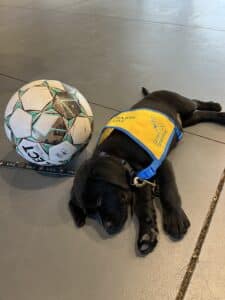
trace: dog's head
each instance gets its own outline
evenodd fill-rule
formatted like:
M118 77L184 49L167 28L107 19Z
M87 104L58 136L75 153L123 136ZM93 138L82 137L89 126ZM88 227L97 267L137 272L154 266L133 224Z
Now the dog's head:
M129 204L132 203L132 192L129 183L127 171L119 161L111 157L98 157L87 161L82 165L76 174L72 191L71 205L73 210L73 205L76 206L85 219L85 216L97 218L102 224L108 234L114 234L120 231L127 220Z

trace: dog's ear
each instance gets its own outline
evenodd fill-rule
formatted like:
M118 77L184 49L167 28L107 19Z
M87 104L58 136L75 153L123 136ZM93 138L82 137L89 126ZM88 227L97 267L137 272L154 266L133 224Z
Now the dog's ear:
M148 90L144 87L142 87L142 93L144 96L148 96L150 94Z
M84 224L85 226L86 214L83 209L76 205L76 200L74 201L75 198L71 198L70 202L69 203L69 208L72 216L77 226L78 227L82 227Z
M129 177L126 171L121 164L120 164L113 159L112 159L108 157L104 157L100 158L96 161L95 162L91 170L90 175L92 179L98 179L114 185L126 190L130 189L129 184L128 176Z
M72 189L71 192L71 196L69 204L69 207L72 215L78 227L82 227L85 223L86 215L86 211L85 209L83 196L84 190L86 186L87 181L91 168L91 164L92 166L91 160L86 160L80 167L76 173L75 176Z

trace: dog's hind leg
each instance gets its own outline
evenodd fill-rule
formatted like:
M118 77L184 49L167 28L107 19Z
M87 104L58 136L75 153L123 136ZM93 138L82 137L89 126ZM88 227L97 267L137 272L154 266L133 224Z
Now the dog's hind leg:
M172 105L174 105L177 111L180 115L182 122L182 126L185 127L193 125L202 122L212 122L220 124L225 124L225 113L221 112L220 112L222 108L220 104L215 102L209 101L211 102L205 102L198 100L192 100L175 93L172 93L173 97L171 101Z
M161 166L158 171L158 177L160 192L160 198L162 209L163 219L163 223L164 229L172 238L177 240L182 238L187 231L190 224L188 218L182 208L181 204L181 200L176 183L175 176L173 171L172 164L166 159Z
M157 91L150 94L156 98L160 98L162 99L166 102L171 106L173 106L176 111L180 114L181 118L186 118L190 116L191 114L197 110L205 111L214 111L218 112L221 111L221 105L218 103L210 101L211 102L206 102L195 99L190 99L179 94L173 92L167 91Z
M139 230L137 243L137 247L139 251L142 255L146 255L152 251L155 247L157 243L157 238L158 232L156 220L156 214L153 202L152 195L151 187L147 185L140 188L135 189L135 203L134 210L139 222Z
M192 100L197 104L197 110L208 111L213 111L220 112L222 109L221 105L219 103L211 101L207 102L199 101L201 100L194 100L196 99Z
M193 113L187 116L183 117L182 118L182 126L185 127L191 126L202 122L211 122L219 124L225 125L225 112L207 111L194 111Z

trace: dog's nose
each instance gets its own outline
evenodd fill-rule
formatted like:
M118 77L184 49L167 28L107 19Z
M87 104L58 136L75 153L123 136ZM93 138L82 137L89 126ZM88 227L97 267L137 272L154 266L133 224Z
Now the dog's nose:
M120 227L116 227L113 223L112 221L106 221L104 224L105 229L106 231L109 235L113 235L119 233L120 231Z
M113 224L112 221L109 220L105 222L105 225L107 229L110 229L111 228Z
M105 229L107 232L107 233L111 235L112 234L116 233L115 226L114 226L112 221L108 219L109 220L105 220L104 225Z

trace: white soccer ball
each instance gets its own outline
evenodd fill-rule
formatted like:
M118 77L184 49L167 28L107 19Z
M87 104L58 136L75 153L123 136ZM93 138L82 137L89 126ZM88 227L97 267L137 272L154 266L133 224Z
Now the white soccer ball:
M30 162L41 165L61 165L67 163L75 153L82 150L88 143L91 137L93 129L93 114L90 105L83 95L75 88L61 82L53 80L38 80L25 85L21 88L13 95L8 104L5 111L4 122L5 131L8 138L16 147L17 152L24 158Z

